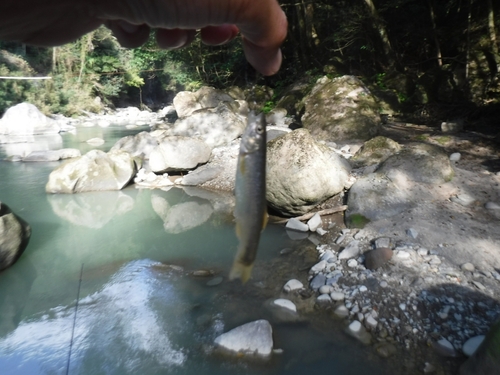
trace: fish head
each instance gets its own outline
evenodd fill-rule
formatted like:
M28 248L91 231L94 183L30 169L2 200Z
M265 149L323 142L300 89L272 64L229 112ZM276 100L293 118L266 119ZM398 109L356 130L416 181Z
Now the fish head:
M246 153L250 153L255 152L266 146L266 126L265 117L263 113L255 114L252 110L248 116L247 126L242 136L241 143L241 152Z

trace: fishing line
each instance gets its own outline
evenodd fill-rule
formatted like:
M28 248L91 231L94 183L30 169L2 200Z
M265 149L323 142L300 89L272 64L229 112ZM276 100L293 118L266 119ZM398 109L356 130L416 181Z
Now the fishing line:
M82 263L77 294L74 317L73 322L71 338L69 349L67 365L66 370L66 375L70 374L69 373L69 370L71 358L72 348L74 339L74 335L76 323L77 314L78 310L79 299L81 287L83 273L84 263Z

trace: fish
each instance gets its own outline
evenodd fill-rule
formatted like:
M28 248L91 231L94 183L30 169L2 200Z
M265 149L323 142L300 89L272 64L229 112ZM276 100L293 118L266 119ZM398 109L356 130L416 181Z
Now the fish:
M256 114L252 111L248 116L248 122L241 139L240 148L237 165L235 184L235 192L236 204L234 213L236 221L236 232L239 242L238 248L229 277L230 281L239 278L245 284L250 277L257 253L261 232L265 227L268 219L266 197L266 123L264 114Z

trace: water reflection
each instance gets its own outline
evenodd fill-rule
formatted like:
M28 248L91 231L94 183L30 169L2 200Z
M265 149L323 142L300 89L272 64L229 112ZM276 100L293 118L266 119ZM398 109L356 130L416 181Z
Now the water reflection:
M79 305L72 351L70 374L153 374L160 370L166 371L170 366L180 366L186 361L187 349L178 347L170 340L171 331L183 331L183 316L188 306L172 284L176 281L175 275L163 273L163 277L155 277L151 269L155 262L148 260L138 260L124 266L97 292L81 299ZM53 373L66 367L71 336L75 306L71 304L50 309L24 320L12 333L0 339L0 365L3 374ZM38 369L35 373L28 369Z
M107 192L92 192L73 194L48 194L47 198L54 213L61 218L73 224L90 228L98 229L104 227L114 216L123 214L133 209L134 205L134 199L128 195L120 191L111 191Z
M6 156L19 156L24 157L35 151L44 151L61 149L63 145L63 139L61 135L57 134L53 134L51 135L23 136L1 136L0 140L0 144L2 144L2 148Z

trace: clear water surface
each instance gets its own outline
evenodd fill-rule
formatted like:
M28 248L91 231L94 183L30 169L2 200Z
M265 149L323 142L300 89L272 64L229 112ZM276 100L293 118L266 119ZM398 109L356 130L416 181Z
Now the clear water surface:
M0 374L7 375L69 374L291 374L318 373L360 375L368 372L373 375L390 373L371 351L344 334L340 323L332 321L332 328L325 330L312 323L286 324L274 321L264 306L268 298L279 297L282 285L289 278L298 276L283 267L284 262L300 262L300 249L303 243L290 240L281 226L270 226L264 231L252 280L246 285L228 282L226 276L231 265L237 244L231 212L232 198L198 189L144 190L131 186L119 192L102 192L67 195L47 195L44 190L48 175L60 162L20 163L0 161L0 199L31 225L32 235L28 248L16 264L0 274ZM275 346L284 350L265 364L219 357L210 352L210 344L216 336L241 324L261 318L271 319ZM0 144L0 158L16 154L26 154L33 150L77 147L84 153L93 148L83 141L93 137L101 137L107 141L100 149L107 151L120 137L146 129L129 130L112 126L108 128L78 128L76 132L49 137L38 137L30 144ZM199 269L212 271L213 277L194 277L191 272ZM219 286L206 286L216 276L224 277ZM279 252L286 246L294 250L285 259Z

